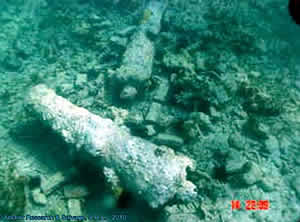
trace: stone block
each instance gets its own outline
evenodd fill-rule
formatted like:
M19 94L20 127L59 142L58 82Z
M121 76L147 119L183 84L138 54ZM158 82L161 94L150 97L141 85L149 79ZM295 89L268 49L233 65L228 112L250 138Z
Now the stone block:
M158 103L154 102L155 103L152 103L148 113L145 119L147 121L151 123L157 123L159 121L161 113L162 107L162 105Z
M69 214L72 216L82 216L83 214L82 215L81 201L78 199L69 199L68 202L68 206Z
M177 148L182 146L184 144L184 140L181 138L175 135L168 134L164 133L160 133L155 137L154 142L159 145L165 145L171 147Z
M32 193L31 192L33 202L39 205L46 205L47 201L47 199L44 193L41 192L40 188L37 188L33 190Z
M50 194L65 183L66 183L66 176L61 172L57 172L49 178L48 179L42 178L41 184L41 188L44 194L48 195Z
M68 198L81 198L86 197L89 193L88 189L86 189L88 188L82 185L73 185L72 184L64 186L64 196Z

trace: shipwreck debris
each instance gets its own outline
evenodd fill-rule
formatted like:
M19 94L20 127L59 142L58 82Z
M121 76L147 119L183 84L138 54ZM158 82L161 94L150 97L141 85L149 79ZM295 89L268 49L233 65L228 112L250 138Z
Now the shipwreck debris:
M168 2L167 0L161 1L151 0L148 4L144 11L144 15L136 32L133 36L124 53L121 67L116 71L114 76L113 81L116 87L113 87L114 89L119 88L120 90L119 94L119 98L124 101L131 101L136 98L138 94L141 94L146 87L148 82L151 77L152 73L152 69L155 52L155 48L152 39L160 32L161 24L161 19L165 10L167 6Z
M69 149L79 150L86 153L90 156L94 163L93 165L101 170L105 167L112 169L118 177L122 187L148 202L151 207L156 208L165 204L169 201L175 198L184 201L189 201L194 199L197 195L194 184L186 179L186 167L194 168L193 161L184 155L177 155L170 148L163 146L158 146L140 138L130 135L126 129L117 126L112 120L102 118L94 114L83 108L78 107L62 97L58 96L55 92L41 84L34 87L30 90L26 100L26 105L27 109L44 123L49 126L69 144L71 145ZM156 155L156 150L160 150L161 155Z
M41 188L43 192L45 195L49 195L56 190L65 184L66 184L69 178L69 177L64 174L60 172L57 172L49 178L43 178L41 182Z

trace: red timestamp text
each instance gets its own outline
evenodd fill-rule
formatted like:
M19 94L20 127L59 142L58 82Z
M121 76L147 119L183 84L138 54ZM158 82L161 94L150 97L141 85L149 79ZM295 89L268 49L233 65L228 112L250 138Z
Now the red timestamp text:
M245 210L268 210L270 206L270 202L267 200L245 200ZM240 210L241 208L241 201L239 200L232 200L231 203L231 209L234 210Z

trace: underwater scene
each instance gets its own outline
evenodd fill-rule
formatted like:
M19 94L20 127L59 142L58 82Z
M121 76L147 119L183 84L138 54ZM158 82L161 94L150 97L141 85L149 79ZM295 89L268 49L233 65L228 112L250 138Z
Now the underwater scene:
M17 221L21 222L30 221L152 222L300 222L300 2L294 0L58 0L0 0L0 222Z

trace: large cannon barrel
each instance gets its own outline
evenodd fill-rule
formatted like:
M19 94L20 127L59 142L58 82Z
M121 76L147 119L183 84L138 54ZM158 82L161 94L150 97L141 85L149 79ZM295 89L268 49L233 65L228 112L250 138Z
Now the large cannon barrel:
M169 1L165 0L159 1L155 0L151 0L146 7L137 32L132 37L123 56L121 67L116 71L114 81L117 87L121 88L119 98L123 100L134 100L138 94L142 94L141 93L147 85L149 79L151 78L153 66L153 62L155 54L155 48L154 43L152 38L157 35L160 31L161 25L161 19Z
M131 136L127 130L119 127L112 120L102 118L88 111L73 104L63 97L56 95L56 93L41 83L31 89L26 99L26 105L28 109L42 121L63 138L71 146L67 149L82 150L90 155L95 163L94 165L100 169L106 168L110 169L118 177L122 187L135 194L148 202L151 207L155 208L163 205L174 198L176 198L186 201L193 199L196 195L194 184L186 179L186 168L189 167L193 168L193 161L184 155L176 155L173 150L164 146L158 146L138 137Z

